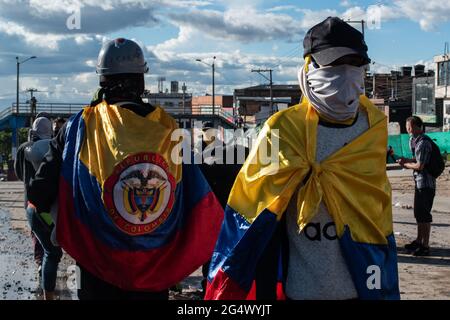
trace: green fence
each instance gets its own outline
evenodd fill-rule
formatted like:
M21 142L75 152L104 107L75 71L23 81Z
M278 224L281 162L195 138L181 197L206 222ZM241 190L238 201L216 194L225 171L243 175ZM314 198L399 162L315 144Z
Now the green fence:
M396 158L400 157L413 158L409 146L409 134L402 134L400 135L390 135L388 138L388 146L392 147L394 151L394 157ZM450 132L435 132L431 133L427 133L428 136L435 141L435 142L439 147L443 155L447 155L450 154ZM389 162L393 162L393 160L389 158Z

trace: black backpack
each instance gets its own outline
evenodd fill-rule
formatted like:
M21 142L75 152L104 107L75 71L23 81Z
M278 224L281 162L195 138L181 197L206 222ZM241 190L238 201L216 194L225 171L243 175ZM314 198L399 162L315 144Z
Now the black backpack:
M429 137L425 135L424 134L423 138L430 142L432 146L432 150L430 158L428 163L426 165L425 163L425 168L434 178L438 178L443 172L445 168L445 163L440 150L436 143Z

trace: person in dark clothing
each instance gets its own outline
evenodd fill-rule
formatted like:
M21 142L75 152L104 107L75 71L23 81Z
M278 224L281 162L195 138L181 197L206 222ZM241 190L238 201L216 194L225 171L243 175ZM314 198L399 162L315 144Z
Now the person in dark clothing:
M37 141L44 139L51 139L51 124L50 120L44 117L40 117L35 120L32 128L29 132L29 141L22 144L18 148L14 165L15 174L20 180L24 182L24 205L26 209L28 198L27 194L29 192L27 187L30 181L35 175L36 172L33 165L30 161L26 161L25 156L25 149L29 148ZM47 129L50 128L50 131Z
M170 159L163 158L171 143L163 144L155 150L149 147L152 143L159 146L160 141L149 134L157 128L169 133L176 129L175 121L161 109L142 101L141 97L145 89L144 74L148 69L142 50L138 44L131 40L120 38L104 44L98 59L97 72L100 76L100 88L96 93L91 104L75 117L68 120L51 141L50 148L43 163L31 183L29 198L39 211L47 210L56 197L61 195L62 183L71 183L70 190L80 190L77 200L83 207L87 202L82 194L86 185L91 186L90 178L84 178L83 183L77 184L71 180L64 180L64 166L73 167L73 163L80 164L82 151L76 151L77 159L68 159L67 150L78 141L79 135L82 131L84 144L91 144L100 149L104 143L109 145L92 155L95 161L111 151L110 144L117 144L116 148L123 158L120 163L123 167L105 164L100 169L111 168L121 170L119 175L124 175L116 184L121 191L117 197L115 193L111 196L113 201L122 201L124 192L130 197L129 203L135 207L121 216L132 220L137 213L142 213L140 223L144 220L154 204L161 207L165 205L158 197L176 202L170 195L180 200L180 206L177 202L173 207L181 210L174 211L164 223L168 222L174 216L183 218L188 209L183 206L183 199L175 193L175 188L169 180L176 172L176 166L171 167ZM167 300L170 285L164 287L164 283L154 290L152 286L160 273L146 273L153 259L158 259L152 252L165 250L165 246L143 250L125 249L119 252L127 257L126 265L118 256L107 256L88 251L90 243L70 244L71 239L66 235L57 234L61 244L71 255L66 246L79 257L73 256L77 262L81 285L78 289L78 299L83 300L101 299L116 300L139 300L144 299ZM135 243L144 246L152 245L166 235L166 230L154 233L150 230L142 235L127 233L106 211L107 205L101 194L90 195L93 205L88 208L77 208L71 203L58 212L57 231L63 222L62 211L67 222L77 214L104 215L113 226L99 227L87 235L96 242L100 232L105 232L110 240L123 243L131 248ZM133 136L142 137L142 149L148 151L139 151L116 141ZM186 263L190 268L195 264L195 268L206 261L207 249L199 248L197 257ZM219 211L219 205L213 196L212 201L208 202L211 222ZM113 132L98 143L96 139L90 139L87 133L100 131L104 134ZM202 189L206 184L202 174L187 177ZM112 269L123 269L123 274L114 275L106 268L96 266L110 264ZM165 181L164 188L155 189L151 183L157 179ZM140 272L125 270L130 265L144 265ZM177 225L163 240L176 238ZM77 120L84 116L88 117L94 113L93 119L102 119L92 122ZM85 226L65 229L73 235ZM204 240L205 248L213 249L214 241ZM202 234L207 231L215 236L216 232L204 227L197 230ZM124 163L135 158L142 155L136 162L124 168ZM150 225L128 222L135 228L146 227ZM187 244L183 243L180 250L191 251ZM177 252L178 246L167 255L171 258ZM184 167L183 172L196 173L193 169ZM160 125L151 115L156 115L161 122L166 121ZM207 226L219 230L220 224ZM109 126L109 120L114 117L114 125ZM106 250L110 250L113 246L105 246ZM105 186L104 193L110 192ZM169 168L162 166L167 162ZM125 170L138 168L131 172ZM181 265L184 261L175 261ZM84 127L78 126L82 122Z
M213 129L213 124L210 122L204 122L203 127L202 152L212 156L204 158L200 167L200 168L214 193L218 199L222 207L225 209L230 191L244 161L248 154L248 148L234 144L225 144L217 137L217 130ZM204 296L206 288L207 277L210 263L208 261L202 268L203 279L201 284ZM217 139L219 143L217 149L213 149L213 142ZM227 163L227 154L234 161L231 163ZM208 147L211 147L211 153L208 152Z
M32 130L29 130L28 135L28 141L19 146L14 163L15 174L18 179L24 182L24 207L26 211L28 199L27 194L27 187L29 183L31 178L35 175L35 171L31 163L24 160L24 152L25 148L29 147L36 141L40 139L35 135L32 136ZM42 262L44 251L40 243L37 239L34 233L30 231L33 246L33 250L34 260L37 267L39 277L40 277L42 266Z
M225 143L218 138L218 131L212 127L211 122L206 122L203 127L203 138L202 149L204 157L200 168L223 208L226 206L229 193L232 187L236 177L244 161L248 154L248 148L242 145L238 145L234 143ZM218 148L214 147L213 142L217 139L217 144ZM227 157L230 159L227 161Z
M100 76L100 88L96 93L91 103L92 108L105 99L109 104L121 103L126 102L120 106L132 111L142 117L146 116L154 110L153 106L143 102L140 97L144 89L144 78L143 73L121 73L107 76ZM57 131L55 137L51 140L49 153L47 153L44 163L40 168L35 178L31 182L31 186L29 194L30 201L35 204L39 211L45 211L49 210L53 200L57 198L58 190L58 183L62 161L62 156L66 141L67 121ZM156 292L142 292L123 290L108 283L97 277L78 264L77 264L80 275L80 288L78 288L78 298L81 300L99 300L157 299L155 300L163 299L168 297L168 291ZM44 194L39 190L48 190Z
M38 117L34 122L30 134L30 141L21 145L18 149L15 164L16 175L24 182L25 190L24 194L25 196L25 206L27 218L34 238L35 256L41 252L35 247L39 246L43 250L42 259L42 267L37 267L41 277L42 287L44 291L44 299L53 301L56 282L57 270L58 264L62 256L61 248L57 247L51 242L52 222L48 218L49 214L38 214L33 206L28 203L29 184L35 176L37 168L42 160L44 155L48 150L49 140L51 137L51 122L48 118L42 117Z
M423 124L422 120L417 115L406 119L406 127L408 132L411 136L410 143L410 148L413 155L413 159L402 158L397 162L405 168L414 170L415 191L414 202L414 213L417 223L417 238L409 244L405 245L405 249L411 252L416 256L424 256L429 255L430 251L429 244L430 233L432 218L431 211L435 195L436 184L436 180L427 170L425 166L430 160L432 149L431 142L424 137Z
M60 117L58 117L58 118L54 120L53 125L53 137L55 137L58 133L59 131L65 123L67 121L64 118Z

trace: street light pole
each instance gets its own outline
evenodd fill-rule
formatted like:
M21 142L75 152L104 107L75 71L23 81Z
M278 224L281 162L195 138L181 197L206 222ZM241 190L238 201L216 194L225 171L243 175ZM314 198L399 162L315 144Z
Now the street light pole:
M19 63L19 58L20 57L16 56L17 78L16 85L16 114L20 113L19 112L19 74L20 64L22 64L29 60L37 58L35 57L37 56L32 56L20 62Z
M16 110L15 108L16 115L15 124L13 129L12 154L12 158L15 159L17 147L18 147L18 136L17 119L19 112L19 80L20 64L22 64L31 59L35 59L36 57L37 56L32 56L22 61L19 61L19 57L17 55L16 58L16 66L17 72L16 87Z
M19 112L19 65L20 67L19 57L16 56L16 63L17 71L16 88L16 114L20 113Z
M215 62L216 56L213 57L212 70L212 110L213 116L215 113Z
M273 103L273 89L272 72L274 70L270 69L269 71L270 77L269 83L270 87L270 105L271 115L274 114Z
M214 116L215 112L215 62L216 56L213 56L213 62L211 66L212 69L212 113ZM197 62L201 62L206 65L210 66L210 65L206 63L200 59L196 59Z

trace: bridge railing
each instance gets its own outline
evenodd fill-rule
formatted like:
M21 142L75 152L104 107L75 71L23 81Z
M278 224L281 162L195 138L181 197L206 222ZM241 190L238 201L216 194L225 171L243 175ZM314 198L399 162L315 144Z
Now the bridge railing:
M6 118L8 115L12 114L12 107L8 107L6 108L2 111L0 113L0 119Z
M31 106L28 104L19 104L18 113L21 114L37 114L40 112L46 112L50 114L73 114L79 112L87 104L77 103L37 103L36 110L32 110ZM12 114L16 114L17 112L16 104L15 103L12 105L11 112Z
M201 106L187 107L186 108L180 107L165 107L164 105L163 109L170 114L177 115L205 115L214 116L212 115L218 116L230 122L234 122L234 117L232 113L226 111L219 107L213 108L208 106L206 107Z
M70 115L79 112L87 104L75 103L37 103L36 110L32 110L31 105L24 103L19 103L18 115L35 115L41 112L45 112L54 115ZM182 107L170 107L164 106L165 111L173 115L202 115L217 116L231 123L234 123L234 119L233 114L224 110L220 107L213 108L210 106L203 107L203 106L188 107L184 108ZM10 115L17 115L17 110L16 105L14 102L11 106L0 112L0 120Z

